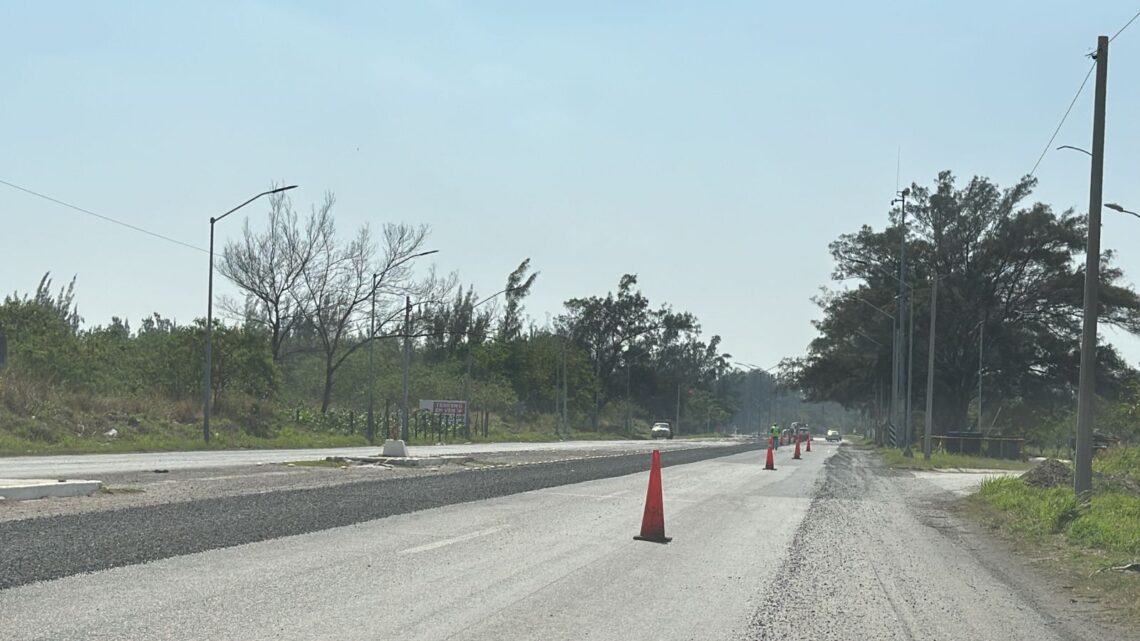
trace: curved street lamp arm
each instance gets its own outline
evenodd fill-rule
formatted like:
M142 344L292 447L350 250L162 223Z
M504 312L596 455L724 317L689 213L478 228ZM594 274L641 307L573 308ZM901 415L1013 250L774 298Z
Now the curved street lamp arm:
M283 187L270 190L260 193L250 198L246 201L221 215L217 217L211 218L211 223L217 222L236 211L256 200L264 196L289 190L296 188L298 185L291 185L289 186Z

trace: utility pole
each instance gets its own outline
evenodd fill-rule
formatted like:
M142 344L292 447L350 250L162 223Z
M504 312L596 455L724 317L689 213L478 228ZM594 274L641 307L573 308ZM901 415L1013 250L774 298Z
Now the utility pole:
M898 418L898 414L907 410L905 403L901 398L905 364L902 358L903 339L906 329L903 313L903 305L906 293L905 287L906 265L906 217L905 200L909 193L909 189L903 189L892 203L900 204L900 244L898 302L897 308L896 353L896 366L895 383L892 389L893 418ZM896 426L902 422L901 428L905 431L907 421L905 415L901 421L896 421ZM898 445L897 441L891 445Z
M985 320L984 317L979 326L980 330L979 339L978 387L978 407L977 430L980 435L983 429L982 412L983 407L982 403L983 399L982 395L983 385L983 370L984 348L984 332Z
M939 278L935 276L932 280L928 356L928 364L926 398L926 406L923 451L923 460L930 460L932 451L933 411L934 379L936 322L937 290Z
M901 341L897 318L894 322L892 341L893 358L892 363L892 373L888 422L885 446L894 447L897 443L897 430L899 410L898 403L898 391L900 384L900 349Z
M405 309L403 358L402 388L402 402L401 437L406 443L409 439L409 376L411 345L410 338L411 333L410 329L411 305L410 296L406 296L406 305Z
M681 404L681 382L679 379L677 386L676 409L676 423L674 427L673 433L674 437L680 434Z
M1097 337L1097 319L1101 223L1107 72L1109 37L1100 35L1097 42L1096 61L1096 79L1088 220L1088 231L1084 291L1084 310L1080 365L1074 485L1075 492L1084 499L1092 492L1092 441L1095 417L1095 376Z

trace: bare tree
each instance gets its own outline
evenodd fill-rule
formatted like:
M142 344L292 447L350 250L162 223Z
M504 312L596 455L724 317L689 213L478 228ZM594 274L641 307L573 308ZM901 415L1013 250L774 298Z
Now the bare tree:
M231 314L265 326L270 331L273 360L280 361L283 356L283 346L291 331L303 317L297 302L303 277L315 256L327 251L333 243L334 224L330 211L336 199L331 193L326 193L322 204L313 207L303 230L288 195L280 193L270 196L270 206L265 227L259 232L252 229L248 219L244 223L242 240L228 242L225 247L219 271L247 294L243 307L231 301L223 301L222 308Z
M383 328L395 322L403 313L405 295L421 299L437 296L449 285L438 280L432 271L424 280L415 280L414 263L424 253L422 248L428 232L427 226L384 225L382 246L379 250L367 226L362 227L354 238L345 245L329 242L320 246L302 273L303 285L295 293L296 302L304 311L324 356L325 376L321 409L325 413L330 406L335 374L350 355L373 339L385 337ZM375 333L369 331L372 296L375 294L377 329Z

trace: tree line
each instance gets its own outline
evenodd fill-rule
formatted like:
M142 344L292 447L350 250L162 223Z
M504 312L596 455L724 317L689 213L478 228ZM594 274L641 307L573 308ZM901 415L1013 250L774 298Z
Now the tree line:
M904 229L900 208L891 209L889 226L878 230L866 225L830 244L836 286L815 299L823 313L806 357L795 365L797 380L810 398L833 400L865 413L882 426L892 378L892 320L902 304L904 323L908 324L913 303L914 424L935 434L983 427L984 433L1023 436L1043 446L1066 441L1075 422L1083 293L1083 258L1087 236L1086 217L1071 210L1058 212L1045 203L1028 202L1037 181L1029 176L1004 189L981 176L960 185L949 171L940 173L931 187L912 185L906 207L908 222ZM1136 436L1137 373L1103 337L1098 346L1096 386L1101 429L1126 437ZM1140 300L1107 250L1101 257L1099 323L1135 334L1140 331ZM924 425L931 289L938 279L935 329L933 425ZM901 277L910 296L898 299L899 254L905 233L906 270Z
M441 275L425 265L429 230L423 226L384 224L377 234L367 225L342 235L336 226L332 193L302 216L286 194L273 195L260 225L246 221L240 236L223 247L217 271L235 284L240 296L220 300L221 318L214 321L210 400L215 421L225 428L265 437L286 423L341 428L344 414L359 415L367 408L369 393L390 411L400 396L404 338L411 341L410 383L413 409L418 398L463 399L512 426L547 425L558 434L582 431L632 434L655 420L681 421L683 432L757 431L778 405L787 421L803 411L805 399L785 384L778 389L771 374L738 371L717 335L706 336L694 314L651 302L638 288L637 274L622 274L612 292L567 299L562 312L541 326L525 314L525 300L541 277L526 258L506 277L501 290L485 297L455 274ZM105 324L85 326L75 303L76 278L57 292L47 274L31 294L9 294L0 307L0 333L8 337L8 367L0 373L0 395L10 413L34 413L28 394L62 399L61 392L108 398L152 399L180 424L201 420L205 319L182 324L157 312L133 325L118 317ZM64 422L75 420L75 410L50 412Z

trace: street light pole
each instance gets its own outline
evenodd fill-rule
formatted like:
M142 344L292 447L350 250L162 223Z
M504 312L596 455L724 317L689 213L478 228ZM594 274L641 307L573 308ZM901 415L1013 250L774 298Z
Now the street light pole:
M903 453L905 457L912 457L913 453L911 448L912 430L913 369L914 335L914 297L912 291L909 300L909 311L910 317L907 370L906 397L905 407L906 415L904 419L904 446Z
M375 427L374 416L374 359L373 355L375 339L375 303L378 274L373 273L372 278L370 322L369 342L368 365L368 378L369 382L368 399L367 430L367 440L370 445L374 444Z
M206 328L205 357L203 391L203 434L204 442L208 445L210 438L210 421L212 374L212 318L215 223L261 197L294 189L298 185L291 185L285 187L277 188L260 193L221 215L209 218L210 226L209 257L208 290L208 310Z
M627 356L626 367L626 414L625 427L627 434L631 433L632 427L632 411L631 388L631 365Z
M673 433L674 437L680 434L681 403L681 386L682 384L679 378L677 386L676 407L676 424Z
M923 446L923 460L930 460L932 451L933 411L934 379L936 319L938 276L932 279L928 357L928 365L926 395L926 407Z
M1140 218L1140 213L1128 210L1116 203L1105 203L1105 207L1121 213L1125 213Z
M409 381L410 353L411 349L410 336L411 305L410 296L406 296L404 328L402 387L402 405L401 438L406 443L409 439Z
M1097 339L1097 314L1100 252L1101 214L1103 175L1107 72L1109 37L1100 35L1097 42L1096 63L1096 80L1088 220L1088 231L1084 291L1084 302L1078 399L1078 413L1074 483L1074 490L1080 497L1086 497L1092 492L1092 441L1095 417L1095 374Z
M464 397L464 410L463 425L468 438L470 438L469 413L470 395L470 384L472 365L472 356L470 340L470 327L465 333L465 358ZM472 314L472 322L474 319L474 309L505 293L512 291L517 288L508 287L479 301L471 306Z

